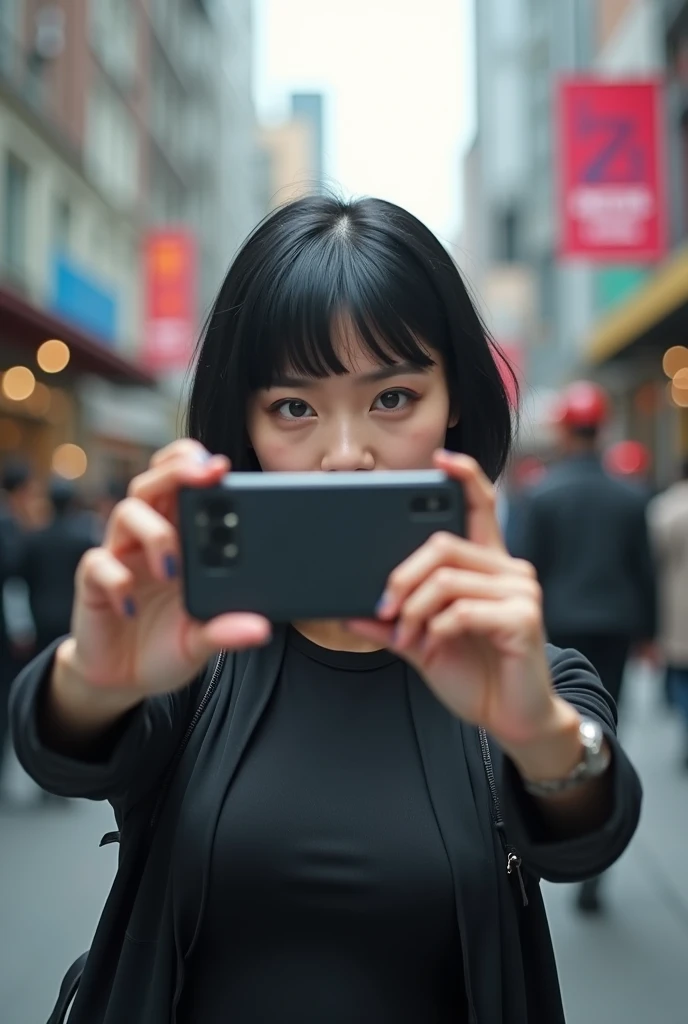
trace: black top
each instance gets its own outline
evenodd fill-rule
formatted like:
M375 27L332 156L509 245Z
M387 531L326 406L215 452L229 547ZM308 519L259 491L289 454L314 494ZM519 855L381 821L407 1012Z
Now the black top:
M507 528L507 540L511 554L527 559L536 567L543 590L545 623L550 635L580 633L631 636L636 639L652 638L656 624L655 577L646 517L646 498L639 490L607 475L595 454L566 458L550 469L543 480L525 494L517 506L516 515Z
M232 1020L232 1024L412 1024L456 1024L466 1019L461 956L450 867L431 805L409 707L404 663L386 651L363 654L326 650L291 629L282 669L269 707L245 755L219 817L212 854L207 904L199 941L189 967L179 1022Z

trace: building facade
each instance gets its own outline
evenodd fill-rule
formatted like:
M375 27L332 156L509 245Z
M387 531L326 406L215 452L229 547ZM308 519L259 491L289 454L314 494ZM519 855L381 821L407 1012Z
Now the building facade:
M660 308L656 288L669 293L671 303L688 289L688 262L684 262L688 152L686 2L659 0L483 0L476 5L478 110L478 130L464 167L466 223L462 245L462 263L483 297L488 325L504 320L501 311L490 307L491 279L503 277L505 264L522 283L524 315L514 351L522 368L525 393L524 438L528 445L539 437L549 444L546 427L556 389L576 375L597 376L611 389L617 409L613 430L649 443L656 455L657 483L670 479L686 446L684 415L667 389L661 366L664 349L684 336L686 323L673 305L666 331L647 324L651 309ZM665 77L668 203L672 253L665 266L599 265L584 261L563 261L558 255L556 116L554 102L558 78L576 73L606 78ZM645 333L656 339L654 350Z
M149 228L182 226L193 233L198 254L199 321L215 293L232 253L248 226L258 210L252 176L244 168L253 160L254 130L250 89L250 2L233 3L229 20L225 5L197 0L1 0L0 5L0 370L24 367L34 376L34 389L23 399L11 383L0 394L0 453L29 455L43 474L56 467L52 454L66 442L86 450L86 479L95 485L114 473L127 476L141 468L150 451L174 436L178 418L178 375L156 381L141 363L145 303L142 246ZM38 347L49 338L65 342L70 358L64 369L49 374L40 364ZM234 63L227 58L226 39L231 38Z

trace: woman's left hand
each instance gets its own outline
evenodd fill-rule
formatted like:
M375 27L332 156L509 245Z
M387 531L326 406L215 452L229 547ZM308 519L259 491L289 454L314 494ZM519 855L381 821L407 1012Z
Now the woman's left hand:
M437 533L392 573L376 620L356 620L349 623L349 629L398 653L410 663L449 710L467 722L485 727L505 749L525 747L551 732L561 713L562 701L554 694L545 648L541 590L531 564L511 557L507 552L496 516L496 496L494 487L472 457L438 451L433 463L463 485L466 504L466 539L449 533Z

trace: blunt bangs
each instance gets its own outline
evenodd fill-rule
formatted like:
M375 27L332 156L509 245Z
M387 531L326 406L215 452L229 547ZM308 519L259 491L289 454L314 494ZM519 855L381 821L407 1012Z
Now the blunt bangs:
M228 454L235 469L260 469L246 432L247 404L253 391L271 386L284 372L314 378L346 373L347 342L354 336L381 366L404 361L423 369L442 359L452 405L460 422L447 430L446 447L472 455L494 481L503 469L511 446L512 425L510 404L497 360L509 375L508 361L487 334L455 264L435 236L412 215L390 203L375 198L345 202L331 196L308 196L274 211L253 231L231 266L199 342L188 413L188 433L212 451Z
M288 371L299 376L318 378L349 372L341 357L348 355L347 339L351 337L347 321L372 358L382 366L404 361L425 369L435 362L427 348L446 351L446 329L436 314L437 300L423 274L413 273L408 263L380 245L367 249L342 245L336 230L300 246L295 238L292 253L286 253L280 270L267 284L266 290L252 296L251 291L261 289L257 281L247 295L247 304L253 311L244 326L253 340L248 359L248 386L250 391L271 386L279 375Z

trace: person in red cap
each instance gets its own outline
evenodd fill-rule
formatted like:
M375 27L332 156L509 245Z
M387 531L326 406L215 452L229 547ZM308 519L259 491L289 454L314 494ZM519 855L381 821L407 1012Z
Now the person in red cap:
M535 565L543 591L545 624L550 642L562 648L577 648L593 663L610 694L619 702L625 666L632 648L646 649L655 637L656 619L655 573L646 520L646 498L636 489L611 476L603 466L599 450L600 433L610 417L610 403L604 390L594 382L577 381L565 389L556 414L562 458L551 466L543 480L530 489L522 505L517 528L510 540L510 551ZM578 909L589 912L600 910L599 878L582 883L578 898Z

